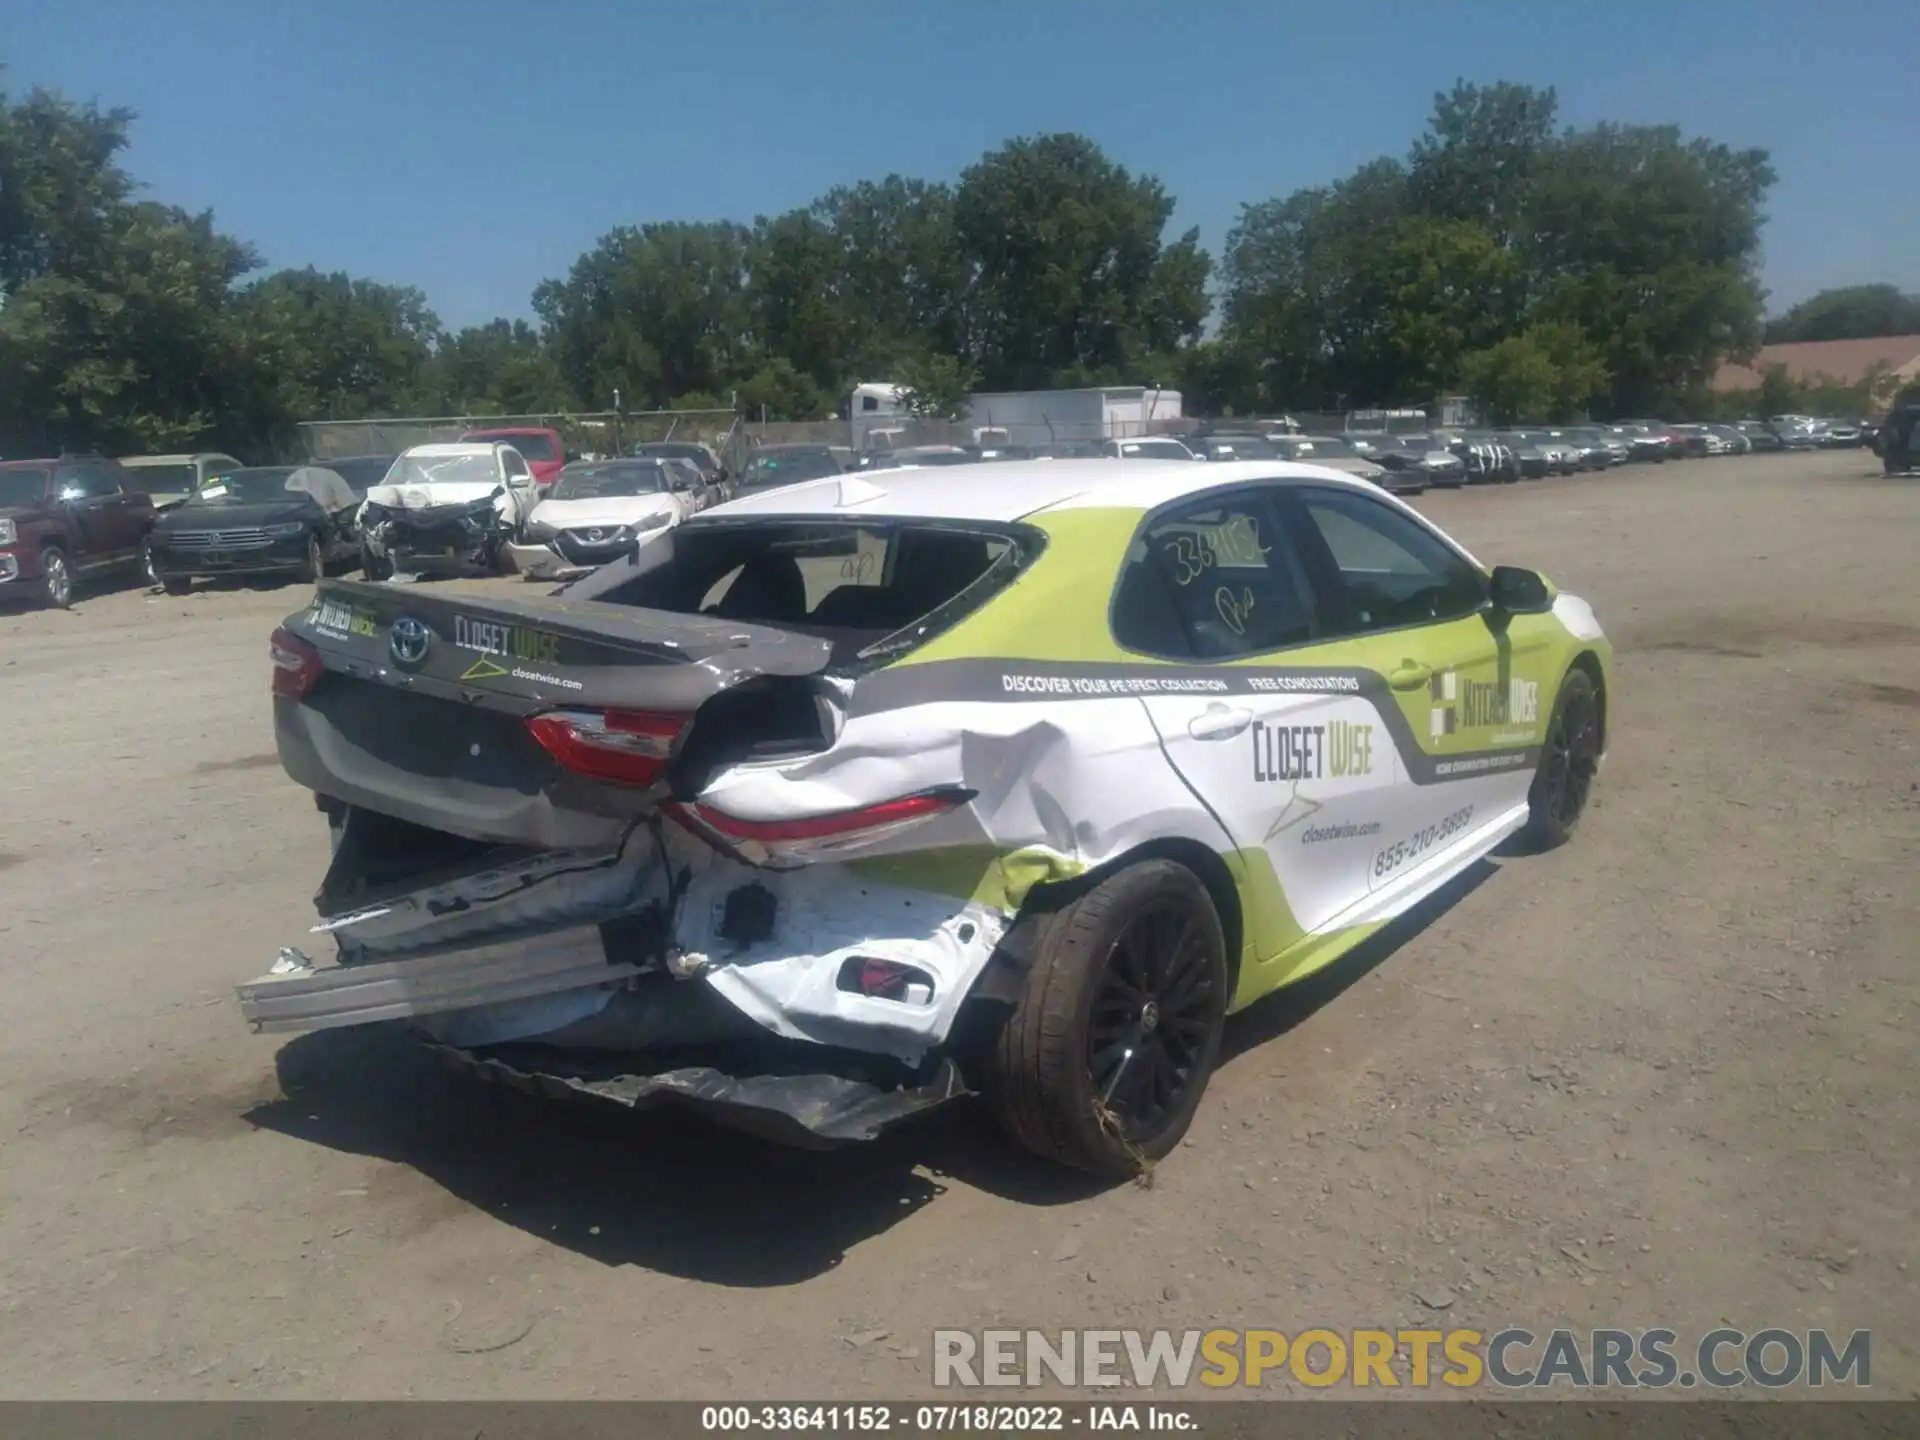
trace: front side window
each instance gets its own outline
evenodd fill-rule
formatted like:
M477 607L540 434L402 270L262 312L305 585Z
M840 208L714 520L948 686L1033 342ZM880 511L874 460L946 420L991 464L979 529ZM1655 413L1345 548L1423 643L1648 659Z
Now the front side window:
M60 477L59 488L63 496L85 499L97 499L119 494L119 488L115 479L101 467L93 465L77 465L63 472Z
M1315 628L1305 576L1279 532L1266 490L1251 490L1191 502L1153 518L1136 539L1119 576L1112 612L1114 637L1126 649L1171 658L1228 659L1300 644L1312 638Z
M1360 492L1314 490L1303 493L1298 502L1306 542L1318 541L1320 551L1316 590L1323 591L1321 609L1331 634L1358 634L1458 618L1481 609L1487 593L1481 572L1418 521Z

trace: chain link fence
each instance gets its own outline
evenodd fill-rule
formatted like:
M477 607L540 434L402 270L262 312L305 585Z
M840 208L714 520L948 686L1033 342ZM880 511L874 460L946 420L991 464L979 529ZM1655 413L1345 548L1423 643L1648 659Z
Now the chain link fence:
M568 414L397 417L302 422L298 428L307 459L322 460L367 455L394 455L416 445L455 442L470 431L504 429L550 429L559 433L569 454L615 455L627 453L634 444L671 439L706 443L722 454L732 447L739 420L734 411L726 409Z
M1294 412L1283 416L1158 418L1133 422L1053 422L1041 428L1029 423L1013 427L901 416L862 426L863 447L854 444L855 426L846 419L793 422L746 421L731 410L708 410L377 418L304 422L298 427L306 458L314 460L397 454L415 445L452 442L474 430L525 428L557 430L570 455L626 455L636 443L673 439L709 444L731 472L741 473L757 450L776 445L817 444L850 454L860 449L897 449L930 445L972 447L997 445L1091 447L1103 441L1152 435L1187 436L1207 431L1268 432L1288 428L1322 434L1361 430L1419 433L1435 427L1443 418L1415 409Z

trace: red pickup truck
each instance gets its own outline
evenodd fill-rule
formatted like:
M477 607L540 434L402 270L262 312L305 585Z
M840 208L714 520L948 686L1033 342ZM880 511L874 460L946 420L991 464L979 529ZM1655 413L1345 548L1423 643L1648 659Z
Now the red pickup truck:
M117 461L98 456L65 456L55 459L0 462L0 602L17 596L62 609L71 604L75 582L120 572L152 576L148 545L156 519L152 502Z
M543 491L552 484L566 462L565 442L556 430L540 428L496 428L469 431L460 436L460 443L500 443L513 446L527 462L537 487Z

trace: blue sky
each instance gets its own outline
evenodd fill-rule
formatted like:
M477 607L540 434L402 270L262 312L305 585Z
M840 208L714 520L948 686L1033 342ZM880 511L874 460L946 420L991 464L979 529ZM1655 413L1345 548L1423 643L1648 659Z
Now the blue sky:
M1920 291L1920 89L1912 0L1831 0L1820 7L1777 0L1623 0L1341 4L878 0L726 0L707 6L610 0L400 0L281 5L252 0L69 0L13 4L0 37L7 90L41 84L139 112L128 165L157 199L215 211L224 228L259 245L272 266L308 264L420 287L450 325L529 313L529 294L614 226L662 218L750 218L802 205L834 184L899 173L946 179L1006 137L1054 129L1086 132L1128 167L1157 174L1179 200L1176 226L1198 225L1215 252L1241 204L1332 179L1379 153L1401 154L1425 121L1433 93L1460 77L1557 85L1565 121L1676 122L1689 132L1772 150L1781 181L1771 197L1765 269L1774 311L1824 286L1883 279Z

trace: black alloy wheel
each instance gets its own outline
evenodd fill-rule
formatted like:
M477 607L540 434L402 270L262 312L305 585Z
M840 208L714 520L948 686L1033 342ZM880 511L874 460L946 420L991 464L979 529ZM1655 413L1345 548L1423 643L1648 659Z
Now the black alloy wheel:
M1087 1040L1087 1062L1094 1092L1127 1139L1138 1145L1151 1144L1183 1108L1192 1081L1206 1074L1219 1004L1205 936L1191 911L1170 901L1135 915L1114 941L1092 1001Z
M1565 677L1548 726L1539 766L1529 793L1530 814L1526 835L1536 849L1550 849L1570 839L1586 808L1599 763L1601 740L1601 716L1599 699L1590 676L1576 668Z

